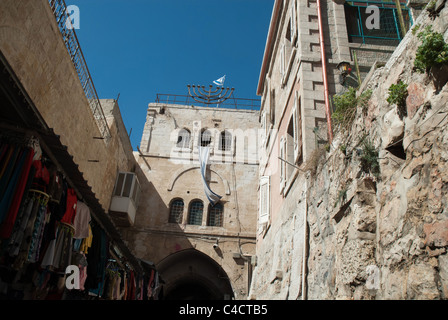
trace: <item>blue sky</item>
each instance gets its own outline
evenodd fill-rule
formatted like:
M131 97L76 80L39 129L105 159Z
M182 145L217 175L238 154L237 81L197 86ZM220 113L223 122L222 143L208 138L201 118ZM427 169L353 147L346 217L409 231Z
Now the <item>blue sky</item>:
M77 5L80 11L80 28L76 32L96 88L100 98L115 99L120 94L119 105L128 133L132 130L131 140L134 150L140 144L148 103L154 102L158 93L187 95L187 84L203 85L207 86L220 77L226 75L225 87L235 87L235 98L257 98L256 91L274 0L66 0L67 5Z

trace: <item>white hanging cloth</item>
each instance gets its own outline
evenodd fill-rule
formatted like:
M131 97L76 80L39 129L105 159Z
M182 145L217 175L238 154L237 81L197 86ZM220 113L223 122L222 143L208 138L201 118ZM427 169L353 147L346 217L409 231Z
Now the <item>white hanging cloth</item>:
M219 202L222 197L212 191L207 183L206 178L206 168L208 161L209 157L209 153L210 151L208 146L206 147L198 146L199 157L200 167L201 174L204 186L204 191L209 201L212 205L214 205L218 202Z

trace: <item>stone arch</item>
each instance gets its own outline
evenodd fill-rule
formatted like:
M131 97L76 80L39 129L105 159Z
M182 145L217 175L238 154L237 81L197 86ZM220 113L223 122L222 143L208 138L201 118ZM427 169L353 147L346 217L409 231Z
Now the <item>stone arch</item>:
M165 258L156 266L164 282L164 298L167 300L216 300L229 299L233 298L233 290L229 279L226 273L220 265L213 259L207 255L195 249L185 249L172 254Z
M169 181L169 184L167 188L168 191L172 191L174 186L176 182L179 178L181 176L185 173L192 170L200 170L200 166L195 166L185 169L183 168L175 172L171 177ZM212 169L210 169L210 171L216 174L221 180L224 186L226 195L230 195L230 186L227 180L220 175L219 173Z

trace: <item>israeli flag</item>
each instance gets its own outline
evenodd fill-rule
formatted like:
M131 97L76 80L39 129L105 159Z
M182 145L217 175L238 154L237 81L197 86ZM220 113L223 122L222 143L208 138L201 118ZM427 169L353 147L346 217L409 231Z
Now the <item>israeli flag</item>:
M199 155L200 169L203 182L204 186L204 191L209 201L212 205L214 205L219 202L222 197L212 191L207 183L206 178L206 167L208 162L209 156L209 151L210 153L209 147L205 147L199 146L198 149Z
M219 86L223 86L224 84L225 79L226 75L224 75L224 76L212 82L216 85Z

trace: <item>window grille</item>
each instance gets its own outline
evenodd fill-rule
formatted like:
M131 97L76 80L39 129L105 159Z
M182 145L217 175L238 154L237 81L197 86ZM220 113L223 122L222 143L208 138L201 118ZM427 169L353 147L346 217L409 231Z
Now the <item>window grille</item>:
M232 137L231 133L227 131L223 131L220 135L220 140L219 149L222 151L230 151L231 149Z
M213 206L210 205L209 208L208 222L208 226L212 226L221 227L223 224L223 207L221 203L218 203Z
M184 201L181 199L176 199L171 202L170 209L169 222L172 223L176 223L181 224L182 222L183 213L184 207Z
M182 129L179 131L178 140L176 146L182 148L189 148L190 146L190 140L191 134L189 130L187 129Z
M380 45L396 45L401 41L402 37L400 30L399 16L396 8L395 1L347 1L345 4L345 13L349 42L358 43ZM380 9L380 29L371 28L367 28L366 23L371 14L366 12L366 8L371 5L376 6ZM410 9L406 7L405 3L402 3L402 14L408 31L412 23L412 18L410 13Z
M199 200L197 200L192 202L190 206L188 224L195 225L202 225L203 206L203 202Z
M204 130L201 132L200 141L200 145L203 147L209 146L211 142L211 134L209 130Z

